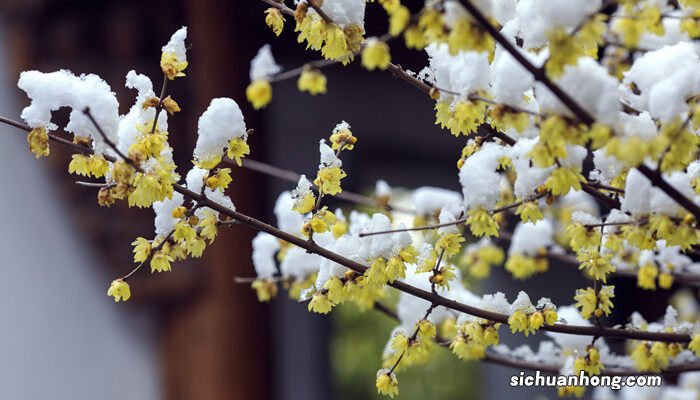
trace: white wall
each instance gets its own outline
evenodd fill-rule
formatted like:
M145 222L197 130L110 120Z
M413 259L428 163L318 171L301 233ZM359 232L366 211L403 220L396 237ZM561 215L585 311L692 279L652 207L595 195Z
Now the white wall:
M35 399L108 400L115 399L146 400L159 398L157 347L153 319L146 314L121 303L116 304L105 294L111 278L76 231L54 186L49 178L46 159L36 160L27 150L24 135L14 128L2 125L0 129L0 398L14 400ZM2 27L0 25L0 115L17 118L26 98L12 98L17 77L8 76Z

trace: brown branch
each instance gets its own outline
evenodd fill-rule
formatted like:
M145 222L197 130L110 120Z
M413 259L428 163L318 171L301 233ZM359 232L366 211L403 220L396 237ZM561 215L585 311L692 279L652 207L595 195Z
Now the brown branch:
M303 249L312 254L316 254L363 275L368 267L324 248L315 243L283 231L266 223L210 200L205 194L196 193L178 184L173 184L173 190L194 201L200 207L207 207L259 231L267 233ZM555 325L542 327L541 330L576 335L610 337L635 340L687 343L691 340L690 335L679 333L653 332L594 326L580 326L564 324L553 324ZM413 296L427 301L434 305L443 307L491 321L507 324L509 315L486 310L455 301L405 283L401 281L395 281L386 285ZM49 139L61 143L54 134L49 134ZM94 153L92 149L84 147L83 152L89 154ZM116 161L114 157L105 154L105 158L112 162ZM32 128L25 124L22 128L29 133Z
M546 374L559 375L561 370L561 366L549 364L526 361L515 357L505 355L488 349L482 362L483 361L502 366L522 370L539 371ZM671 366L661 373L664 375L670 375L683 372L696 371L700 370L700 362L694 362L685 364ZM601 375L606 376L625 376L646 375L649 373L630 369L610 368L606 368L601 371ZM400 320L394 311L379 303L375 303L374 309L399 322ZM450 341L445 340L438 335L434 341L442 347L449 348Z

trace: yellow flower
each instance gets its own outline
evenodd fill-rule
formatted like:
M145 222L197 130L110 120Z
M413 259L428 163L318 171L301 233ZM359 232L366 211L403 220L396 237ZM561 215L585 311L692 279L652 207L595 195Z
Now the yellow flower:
M593 315L600 317L603 315L609 315L613 306L611 299L615 297L614 292L614 286L607 285L603 285L600 290L597 296L595 290L589 287L586 289L577 289L574 299L576 302L575 307L580 308L581 310L581 315L585 318L589 318Z
M396 280L401 278L405 278L405 273L406 267L403 261L400 257L396 256L389 259L387 263L386 268L385 274L388 282L392 282Z
M327 291L326 295L331 302L335 304L340 304L347 300L349 296L349 292L344 289L344 284L337 276L332 276L323 284L323 289Z
M410 12L408 8L402 5L400 5L389 12L390 17L389 20L389 34L395 37L401 34L406 28L410 20Z
M348 232L348 226L347 222L340 220L338 220L333 226L331 230L332 233L334 238L339 238L344 235Z
M152 173L142 174L144 173L138 173L134 179L134 190L129 193L128 201L130 206L145 207L150 207L155 201L160 201L172 195L172 184L168 182L162 182L156 174Z
M423 31L417 25L412 25L407 28L404 33L405 44L407 48L412 49L421 50L426 47L428 43L423 34Z
M309 303L308 307L308 311L317 313L326 314L330 312L333 306L333 304L329 298L324 294L320 292L316 292L312 297Z
M156 272L171 271L171 262L175 260L168 254L165 254L162 250L153 255L150 262L151 272Z
M250 148L246 141L241 138L235 138L230 140L227 151L227 155L230 159L235 160L238 166L242 166L242 159L246 155L250 154Z
M485 345L490 346L494 346L498 345L500 340L499 338L498 327L492 325L492 326L487 327L484 331L484 338L483 340Z
M544 310L544 317L546 324L550 326L554 325L557 321L558 320L558 316L556 311L550 308L548 308Z
M341 150L353 150L356 143L358 139L352 133L347 127L343 127L343 128L335 130L333 134L330 136L331 148L336 151Z
M590 287L586 289L577 289L574 298L576 302L575 307L580 308L581 310L581 315L585 318L590 318L596 310L597 306L597 298L596 293L594 289Z
M550 57L545 66L548 76L555 78L559 77L563 74L565 66L576 64L578 58L584 56L586 52L584 48L575 36L570 35L564 28L559 28L552 31L547 35L550 49Z
M409 263L414 263L417 261L418 257L418 253L416 249L411 244L403 249L399 252L399 255L404 262Z
M305 68L301 74L297 82L298 90L302 92L306 91L312 95L320 94L324 94L328 91L326 87L327 83L326 77L320 71L315 69Z
M567 194L572 188L577 191L581 190L581 182L585 181L585 179L581 173L580 168L566 167L561 167L556 169L555 169L545 182L545 187L550 190L551 194L555 196Z
M572 396L578 398L582 397L586 390L586 386L566 386L562 387L557 387L557 393L559 397L568 397Z
M49 137L46 131L43 127L38 127L32 129L27 136L27 140L29 147L30 152L34 154L38 158L48 156L50 152L49 147Z
M530 315L528 325L529 323L529 329L534 330L540 329L544 325L545 321L543 314L538 311Z
M522 310L518 310L513 313L508 319L508 323L512 332L512 333L519 332L525 332L526 336L529 334L529 318Z
M503 132L514 129L520 133L524 132L530 124L530 117L527 113L515 111L504 105L499 104L489 109L490 122L491 126Z
M389 51L389 47L386 43L375 38L370 38L367 42L362 52L362 65L369 70L373 70L376 68L383 70L387 68L391 60L391 57Z
M657 373L661 371L661 367L659 361L651 352L650 345L646 342L638 342L638 343L632 352L631 351L630 357L634 362L636 369L642 372L652 372Z
M305 214L313 210L316 202L316 198L312 191L308 189L308 191L293 199L294 200L292 209L297 212L301 214Z
M281 12L277 8L269 7L265 12L266 16L265 21L268 27L270 27L276 36L280 35L283 29L284 25L284 19Z
M528 201L530 202L525 202L518 206L516 210L516 215L520 215L522 222L536 222L544 218L542 212L539 207L538 203L535 201Z
M572 249L577 252L581 249L591 249L589 250L597 249L601 241L602 234L600 229L591 228L587 227L580 223L570 223L566 229L566 233L569 239L569 243Z
M696 356L700 356L700 334L694 334L688 346L688 349L692 351Z
M423 319L417 323L418 332L418 336L422 339L427 339L435 337L437 330L435 325L430 321L426 319Z
M384 395L388 396L392 398L399 394L398 381L394 373L387 369L382 369L377 372L376 379L376 386L378 393Z
M164 73L169 80L172 80L176 77L182 77L186 75L181 71L184 71L188 65L188 61L182 61L178 60L177 55L172 52L164 52L161 57L161 63L160 61L161 68Z
M187 210L186 207L182 206L181 206L174 208L171 213L171 216L174 218L181 218L185 215Z
M465 241L465 238L459 234L455 233L449 233L441 236L435 244L435 248L439 251L444 251L444 254L449 257L455 255L460 251L461 247L461 243Z
M150 255L151 251L151 243L146 239L142 237L138 237L132 244L134 247L133 251L134 255L134 262L139 263L146 261Z
M69 173L73 173L84 176L92 176L96 178L103 177L107 172L109 168L109 165L106 159L101 155L97 155L95 154L88 156L80 154L73 154L72 159L68 166Z
M600 375L601 370L603 369L603 365L600 361L600 356L597 348L590 346L587 351L587 355L584 357L577 357L574 362L574 368L577 376L581 371L585 371L589 376L596 375Z
M435 284L440 287L448 289L450 288L450 282L456 277L454 271L454 267L451 265L446 265L439 268L435 274L429 277L429 281Z
M468 211L468 216L467 223L470 227L471 233L478 237L485 236L498 236L498 224L491 214L483 208L473 208Z
M485 358L486 346L477 343L462 335L457 335L450 344L450 348L454 354L458 356L459 359L468 360L477 360Z
M172 96L168 96L163 100L162 104L164 109L171 115L172 115L177 112L180 112L181 110L177 102L170 97Z
M340 185L340 180L347 176L341 168L336 166L332 166L330 167L324 167L318 170L317 178L314 180L314 184L319 187L319 193L333 195L342 192Z
M187 243L192 240L197 236L196 232L188 222L189 221L181 220L175 225L175 229L173 235L173 239L176 241L183 241Z
M127 282L126 282L121 279L115 279L111 284L106 295L114 297L114 302L123 301L127 301L131 295L130 288Z
M257 297L259 302L268 302L277 295L278 289L276 282L272 280L256 279L252 282L251 286L256 292Z
M543 268L538 263L544 262L546 264L545 271L548 264L545 258L537 259L518 253L514 253L508 257L504 268L511 273L515 279L525 279L531 276Z
M187 242L187 253L191 256L197 258L201 257L206 247L206 243L205 240L198 236L196 236L191 240Z
M639 268L638 272L637 281L637 285L641 288L645 289L652 290L656 289L656 285L655 280L658 274L658 269L654 264L650 263L646 263Z
M205 180L206 186L214 190L217 189L221 189L222 191L228 187L232 180L230 175L231 169L229 168L220 168L215 175L209 177Z
M450 54L455 55L460 51L468 50L471 51L492 53L494 48L495 43L492 37L483 29L469 19L465 18L459 18L450 31L447 40L448 47Z
M379 257L371 261L369 269L365 271L364 276L365 277L364 282L369 285L381 285L387 282L386 269L386 261L383 257Z
M201 228L200 235L203 238L208 240L210 245L214 240L218 234L217 221L217 217L213 212L209 212L207 216L200 219L198 227Z
M258 110L263 108L271 101L272 97L272 87L269 81L262 79L258 79L251 82L246 89L246 96L249 102L253 105L254 109Z
M322 55L327 59L341 60L345 63L345 59L348 55L348 42L344 30L335 24L329 24L326 26L325 39L325 43L322 48Z
M662 272L661 274L660 272L658 279L659 287L660 287L664 289L669 289L672 287L674 278L673 279L673 275L667 272Z
M587 268L588 273L597 280L601 280L605 283L608 274L615 271L615 267L609 262L613 254L602 254L597 250L586 251L582 251L577 254L577 260L581 263L579 269Z

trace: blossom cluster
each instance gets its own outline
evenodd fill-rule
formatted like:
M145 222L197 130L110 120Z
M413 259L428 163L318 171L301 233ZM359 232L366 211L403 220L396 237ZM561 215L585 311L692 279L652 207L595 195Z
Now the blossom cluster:
M270 45L263 46L251 62L246 98L257 111L273 102L273 83L298 76L298 90L314 95L326 93L328 83L320 68L359 61L367 71L389 71L431 96L436 124L454 136L455 179L461 191L425 186L412 189L396 188L378 180L369 210L329 209L327 199L344 195L343 180L349 174L341 158L362 148L361 131L343 120L319 138L318 169L300 176L275 202L276 228L240 215L228 195L232 171L250 152L244 115L231 98L214 99L198 120L198 135L191 166L182 183L168 143L168 118L181 110L174 98L155 95L150 78L130 71L125 84L138 92L129 113L119 116L118 103L108 84L95 74L76 76L69 71L21 73L18 85L32 99L21 115L31 129L27 137L30 150L37 158L49 155L49 142L58 128L50 113L64 106L72 109L66 130L84 151L72 157L68 172L99 180L98 202L105 207L125 198L129 206L154 208L156 229L152 240L140 237L133 241L135 270L111 283L108 294L118 301L131 298L128 278L147 262L153 272L171 271L171 262L201 255L231 219L263 230L252 241L252 261L256 275L251 284L260 301L271 301L283 288L311 312L326 314L345 302L364 309L385 308L393 287L401 291L395 306L398 325L388 339L376 377L376 390L391 397L399 394L398 377L403 368L425 363L440 345L464 360L483 360L490 354L505 355L516 361L558 366L561 374L601 375L607 368L656 373L695 363L700 353L700 318L697 300L678 290L662 321L649 323L637 312L626 327L608 328L630 339L627 355L613 352L600 332L614 309L617 294L611 278L633 276L642 290L671 290L684 283L697 283L700 204L700 75L700 1L624 0L615 3L598 0L428 0L415 12L397 0L365 4L365 0L299 0L294 9L274 1L263 18L276 37L291 23L298 42L323 58L286 72L274 59ZM534 304L524 290L510 303L502 292L476 295L468 284L488 277L500 265L517 281L547 272L553 262L581 270L590 283L572 293L567 306L542 297ZM162 49L161 66L166 82L186 76L186 28L181 28ZM426 64L417 74L392 63L391 47L401 38L409 49L425 52ZM500 343L500 326L507 325L512 334L532 335L544 330L549 338L535 350L525 344L513 350ZM381 7L388 20L388 33L365 37L365 9L376 6ZM667 391L687 391L698 378L690 373ZM586 388L561 387L559 394L582 396Z

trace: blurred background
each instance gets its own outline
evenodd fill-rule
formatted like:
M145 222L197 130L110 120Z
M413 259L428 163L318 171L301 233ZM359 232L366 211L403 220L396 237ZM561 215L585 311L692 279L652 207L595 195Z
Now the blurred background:
M250 241L255 233L243 226L223 232L203 258L175 265L172 274L140 274L132 282L133 297L129 302L116 304L105 294L109 282L132 268L131 242L136 236L153 236L153 211L128 209L123 204L100 209L93 189L78 187L66 172L70 154L54 144L50 158L36 161L27 150L23 132L0 125L0 280L0 386L3 398L12 399L241 399L341 400L378 398L373 384L383 349L395 322L378 313L361 313L352 306L342 306L329 317L308 313L305 307L281 297L269 304L259 304L249 286L235 283L233 277L253 277ZM248 127L254 129L251 158L312 175L318 162L318 144L340 120L347 120L360 140L356 150L344 157L347 191L370 192L378 178L387 180L390 185L411 188L427 185L459 189L455 162L464 143L434 126L433 101L387 73L365 71L357 65L327 67L329 94L314 97L297 92L295 80L274 84L274 100L264 111L254 112L245 99L249 62L262 44L270 42L278 63L288 70L318 57L298 45L290 22L277 40L264 24L264 3L252 0L140 0L0 0L0 114L17 120L28 100L15 86L20 71L34 69L48 72L63 68L102 76L117 94L125 114L135 94L124 88L125 75L131 68L160 82L160 48L182 24L189 27L187 79L177 79L170 89L183 110L170 120L170 140L181 175L189 169L198 118L213 97L230 96L242 106ZM423 399L538 398L539 391L508 388L507 378L518 371L492 365L460 362L447 351L439 351L430 364L401 373L401 399ZM294 185L250 171L236 170L231 197L240 211L273 223L272 206L278 194ZM558 304L567 304L582 281L577 270L554 267L526 282L530 297L549 296ZM525 284L512 281L502 269L495 269L490 280L470 287L478 294L503 290L511 300ZM426 63L425 55L392 46L393 60L416 72ZM367 31L377 35L386 31L386 18L379 6L367 10ZM629 296L615 304L621 314L642 295L629 286ZM649 302L647 318L654 319L663 312L663 302ZM516 343L505 330L500 330L506 343Z

